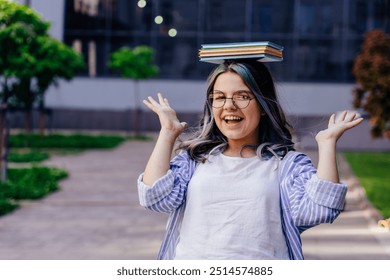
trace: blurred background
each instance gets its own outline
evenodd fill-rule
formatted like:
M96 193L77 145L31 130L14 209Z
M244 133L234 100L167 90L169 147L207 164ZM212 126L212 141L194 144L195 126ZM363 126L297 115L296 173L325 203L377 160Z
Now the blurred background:
M158 117L143 107L141 100L160 92L167 97L181 120L196 126L205 101L206 78L215 65L198 61L198 52L202 44L259 41L271 41L284 47L284 61L267 63L275 79L281 103L293 128L292 132L297 149L309 155L316 166L318 159L314 134L326 127L330 114L344 110L356 111L364 117L364 123L344 134L338 143L338 165L342 179L349 187L344 210L333 225L322 225L302 234L304 250L307 259L390 259L390 156L390 0L114 0L0 0L0 259L154 259L165 231L166 215L148 212L139 205L136 183L154 146L159 125Z
M157 118L140 105L142 99L160 92L166 95L182 120L195 125L204 104L205 81L209 72L215 65L199 62L198 52L202 44L249 41L271 41L284 46L284 62L267 64L276 79L281 101L295 130L296 139L303 147L314 148L313 135L325 125L330 114L345 109L353 110L353 91L355 80L352 71L354 60L359 52L366 32L375 29L390 33L390 0L382 0L235 0L90 0L17 0L23 4L29 5L51 23L50 35L64 42L83 55L86 66L71 82L60 81L58 87L50 87L45 96L49 129L89 129L131 131L134 127L133 115L139 110L143 116L137 122L143 132L159 129ZM150 46L154 51L154 60L160 71L158 75L138 82L139 95L133 94L135 80L123 78L108 66L111 53L123 47L135 47L141 45ZM388 142L381 139L374 141L370 138L369 123L365 123L341 140L339 148L381 150L389 148ZM12 127L23 127L23 116L15 113L12 117Z

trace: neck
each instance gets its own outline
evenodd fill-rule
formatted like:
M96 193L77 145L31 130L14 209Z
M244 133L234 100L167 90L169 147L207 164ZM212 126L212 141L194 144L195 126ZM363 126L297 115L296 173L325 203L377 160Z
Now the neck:
M239 157L248 158L256 156L256 148L255 146L243 147L243 145L232 145L229 143L226 149L223 153L224 155L234 157Z

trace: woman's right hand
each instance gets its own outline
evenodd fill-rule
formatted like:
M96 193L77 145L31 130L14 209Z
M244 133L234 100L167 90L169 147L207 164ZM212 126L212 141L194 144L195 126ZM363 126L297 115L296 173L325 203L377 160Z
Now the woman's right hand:
M149 95L148 100L143 100L143 102L147 107L158 115L160 121L161 127L161 133L167 134L175 139L178 137L187 126L187 122L180 122L177 117L176 113L170 106L167 99L162 96L161 93L156 94L158 98L158 102Z

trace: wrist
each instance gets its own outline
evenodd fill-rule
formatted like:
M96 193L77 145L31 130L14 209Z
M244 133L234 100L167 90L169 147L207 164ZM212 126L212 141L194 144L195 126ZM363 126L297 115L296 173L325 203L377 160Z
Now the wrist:
M336 142L338 141L332 140L320 140L322 141L318 141L317 140L318 150L320 154L334 154L336 151Z
M318 145L327 146L336 146L337 140L335 139L316 139Z
M178 137L180 133L178 133L178 132L166 129L161 129L159 134L159 138L163 139L163 140L171 142L175 142L177 137Z
M337 141L337 138L335 137L322 137L322 135L318 134L315 138L316 141L318 145L336 145Z

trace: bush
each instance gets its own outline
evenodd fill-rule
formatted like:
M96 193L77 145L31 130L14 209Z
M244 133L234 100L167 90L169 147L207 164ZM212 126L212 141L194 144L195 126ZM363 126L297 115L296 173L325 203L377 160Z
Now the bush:
M23 199L38 199L44 197L45 195L58 189L58 185L57 181L68 176L67 172L61 169L45 167L33 167L31 168L9 169L8 174L8 181L4 184L0 182L0 195L6 198L18 200Z
M125 137L113 135L101 135L97 136L89 135L83 135L79 134L67 135L53 134L45 136L41 136L37 134L18 134L10 136L10 147L13 148L67 148L86 149L91 148L98 149L113 148L122 143L125 139Z
M1 194L0 196L0 216L4 215L10 212L11 212L19 207L20 206L11 200L4 197L1 197Z
M18 163L23 162L40 162L49 158L49 154L47 153L32 151L30 152L10 152L10 154L8 156L8 161L10 162L14 162Z

